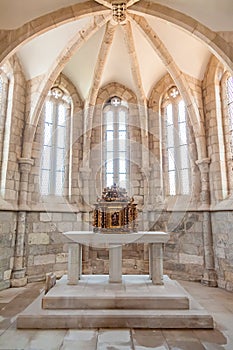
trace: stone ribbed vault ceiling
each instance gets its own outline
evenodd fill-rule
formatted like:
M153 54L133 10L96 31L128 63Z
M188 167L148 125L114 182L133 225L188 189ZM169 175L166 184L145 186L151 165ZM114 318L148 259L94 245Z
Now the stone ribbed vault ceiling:
M129 6L126 20L122 23L113 22L112 15L100 29L96 32L75 52L70 52L70 59L63 69L63 73L67 75L76 87L81 97L86 100L93 92L93 83L97 89L111 82L116 82L124 85L138 95L138 92L148 98L153 86L167 71L166 66L149 42L136 23ZM57 62L58 58L75 38L78 32L87 27L95 20L93 15L60 26L45 33L31 40L19 48L17 52L27 79L29 80L38 76L48 73ZM206 45L184 30L173 24L150 15L141 14L146 20L156 35L162 42L180 70L185 73L195 78L202 80L211 53ZM232 1L222 0L219 8L219 0L206 0L205 4L200 0L191 0L186 2L179 0L155 1L181 11L187 14L198 20L213 30L232 30ZM38 2L23 0L19 2L11 0L1 0L0 9L0 23L2 29L16 28L28 21L56 9L82 1L60 0L52 1L42 0ZM12 17L12 12L17 10L18 3L25 3L24 11L19 10L16 16ZM97 0L109 9L109 15L112 6L107 0ZM94 81L98 70L98 82ZM137 1L131 0L130 5ZM106 34L111 30L111 35ZM231 16L231 22L229 18L229 12ZM13 4L17 7L13 9Z

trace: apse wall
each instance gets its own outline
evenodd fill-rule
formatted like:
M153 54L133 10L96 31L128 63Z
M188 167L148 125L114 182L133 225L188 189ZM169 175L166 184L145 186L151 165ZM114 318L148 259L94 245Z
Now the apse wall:
M25 269L28 282L44 280L46 272L54 271L58 277L67 272L68 248L68 242L61 232L72 230L87 230L92 217L92 210L82 205L82 192L77 189L85 180L85 169L81 169L84 175L80 180L78 166L82 160L82 145L83 141L82 132L82 123L80 119L76 120L75 128L80 132L77 136L73 150L74 154L73 163L76 167L72 181L73 191L69 197L68 185L66 195L60 202L56 199L51 202L42 201L39 191L39 167L41 155L40 136L42 126L40 120L36 130L32 148L33 163L26 188L27 196L27 202L25 206L18 207L19 189L25 191L25 183L20 182L20 177L25 169L21 167L22 146L24 142L22 135L24 128L26 86L20 66L15 62L15 70L14 89L9 137L9 143L6 178L6 191L1 201L0 226L0 289L9 287L13 279L16 286L17 277ZM208 155L210 159L210 191L212 207L202 209L199 204L201 183L200 173L196 164L194 169L195 185L194 197L189 206L172 207L170 203L162 201L161 192L161 170L151 164L152 171L148 175L149 196L147 207L141 206L139 216L140 229L165 230L171 233L170 241L164 246L164 263L165 273L174 278L201 281L205 272L207 258L213 249L218 286L229 290L233 290L233 237L232 233L233 217L233 204L230 199L231 192L229 188L225 199L221 186L223 180L221 176L222 160L220 156L219 127L217 123L214 84L206 79L202 85L205 109ZM123 247L123 273L148 273L148 249L146 245L134 244ZM84 247L83 252L83 273L108 273L108 250ZM150 143L150 151L153 159L160 161L159 142L159 119L153 120L157 113L155 109L150 113L151 120L149 126L151 134ZM143 175L136 170L135 175L134 190L140 198L144 200L143 185ZM91 140L92 147L99 138L98 129L94 129ZM138 128L132 129L132 134L139 140ZM212 246L206 244L206 236L209 235L209 244L212 239ZM195 160L197 159L196 150L191 143ZM162 83L172 80L166 76ZM92 201L96 200L95 194L91 193ZM197 92L200 92L200 81L197 85ZM142 153L137 154L138 159Z

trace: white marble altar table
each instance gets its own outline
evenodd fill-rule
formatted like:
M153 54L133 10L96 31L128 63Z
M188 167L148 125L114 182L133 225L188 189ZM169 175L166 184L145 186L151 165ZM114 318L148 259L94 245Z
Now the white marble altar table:
M69 243L68 272L68 284L77 284L82 273L82 245L86 245L98 248L109 248L109 282L116 283L120 283L122 280L122 245L134 243L149 243L149 264L150 276L153 284L163 284L163 257L162 244L167 242L170 236L168 233L156 231L149 231L147 232L141 231L134 233L107 233L103 234L90 231L70 231L68 232L62 233L74 243Z

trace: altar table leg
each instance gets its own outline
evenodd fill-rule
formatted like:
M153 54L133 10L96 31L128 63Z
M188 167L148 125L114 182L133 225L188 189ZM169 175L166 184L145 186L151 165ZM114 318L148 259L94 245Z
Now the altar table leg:
M151 246L151 259L150 257L151 266L150 270L151 272L152 283L156 285L163 285L163 259L162 244L160 243L152 243Z
M120 245L110 245L109 250L109 282L112 283L121 283L122 281L122 246Z
M73 285L77 284L79 280L82 273L82 245L77 243L73 244L69 244L68 263L68 283L69 285Z

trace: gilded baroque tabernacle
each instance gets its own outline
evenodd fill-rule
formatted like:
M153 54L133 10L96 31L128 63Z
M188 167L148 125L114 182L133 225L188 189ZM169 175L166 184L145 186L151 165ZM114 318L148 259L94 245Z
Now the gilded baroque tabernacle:
M133 198L129 198L127 194L126 189L118 187L115 183L113 186L105 188L102 194L102 197L97 199L97 204L95 204L93 219L94 232L110 233L117 232L122 233L137 232L137 210L136 205Z

